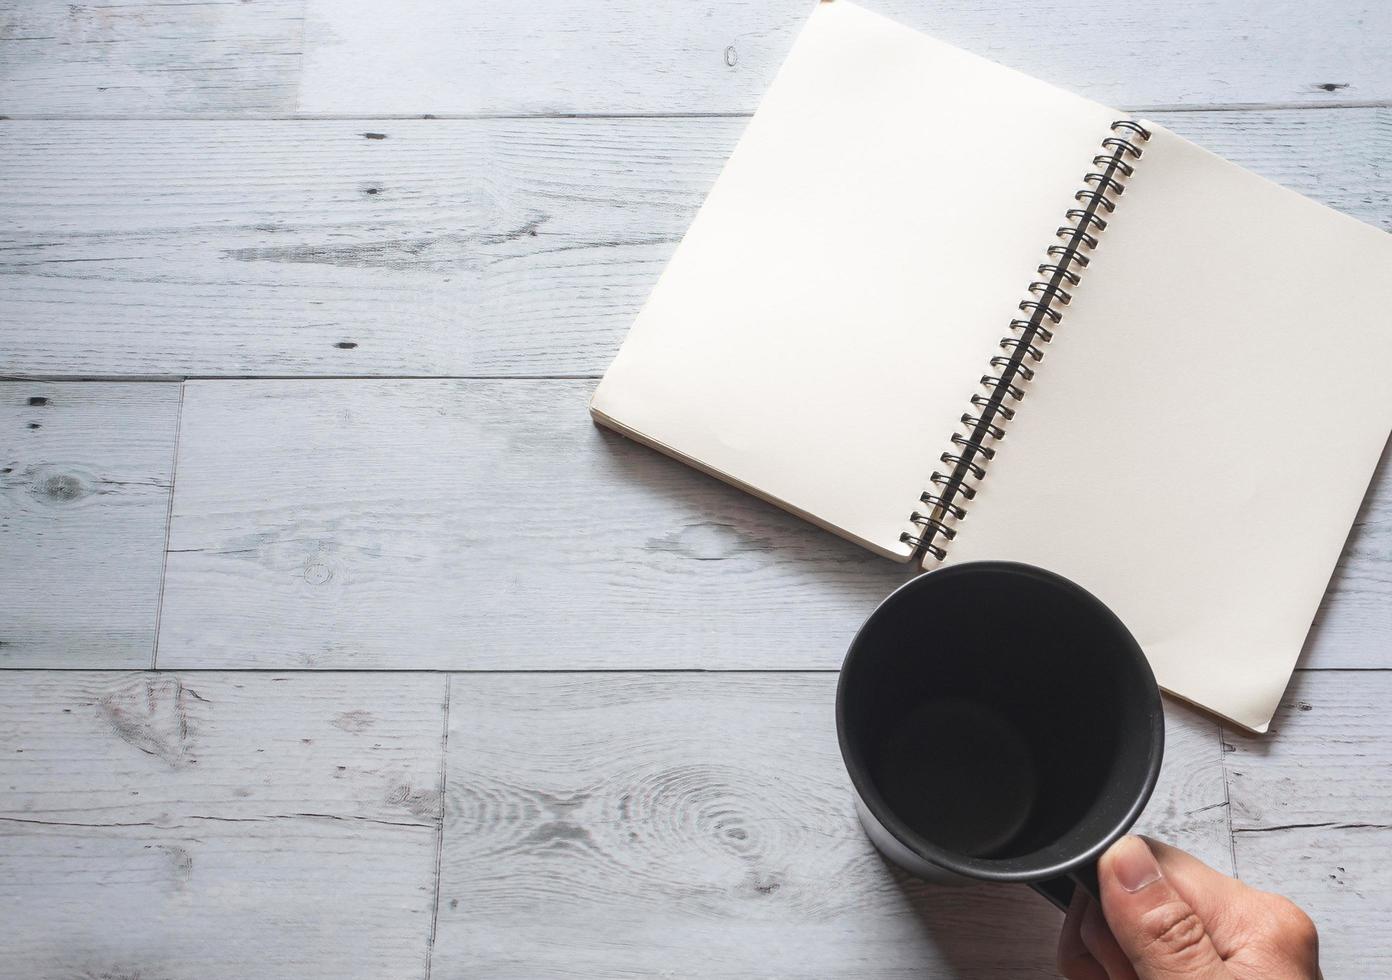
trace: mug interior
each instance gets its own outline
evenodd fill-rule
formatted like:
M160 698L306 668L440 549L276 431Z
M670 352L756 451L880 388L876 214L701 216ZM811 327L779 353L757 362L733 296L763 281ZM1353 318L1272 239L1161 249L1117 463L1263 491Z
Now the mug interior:
M950 566L913 579L884 602L856 636L841 674L837 717L843 753L860 796L879 821L907 847L943 867L976 877L1016 880L1055 875L1095 856L1130 827L1154 788L1163 741L1163 712L1153 675L1131 633L1101 602L1065 578L1028 566L997 561Z

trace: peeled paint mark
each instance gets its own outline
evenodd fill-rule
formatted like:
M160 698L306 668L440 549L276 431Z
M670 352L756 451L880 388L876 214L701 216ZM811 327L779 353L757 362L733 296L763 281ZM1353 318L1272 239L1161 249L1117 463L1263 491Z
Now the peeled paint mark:
M383 140L387 138L386 134L374 132L365 132L361 135L368 140Z
M330 722L333 726L350 733L360 733L376 724L376 718L372 713L364 710L354 710L341 713Z
M187 849L178 845L162 844L156 846L167 854L170 861L170 870L177 890L183 890L191 877L193 865L193 857Z
M10 477L14 470L13 466L0 471L0 482L0 489L9 488L22 495L26 503L46 508L72 506L109 491L108 482L91 473L75 468L43 464L27 468Z
M426 790L418 790L407 783L401 783L387 795L385 802L389 805L401 807L417 817L429 820L439 819L441 812L441 795L438 789Z
M1350 83L1339 83L1326 82L1322 83L1315 83L1314 88L1327 92L1332 92L1348 88L1350 87Z
M491 233L478 236L478 240L483 244L501 244L527 237L537 237L539 227L549 219L549 215L542 215L528 221L518 228L498 233Z
M246 262L263 261L324 265L345 267L388 268L416 268L430 261L432 251L446 244L445 239L415 239L371 242L356 245L249 247L222 250L225 257Z
M88 971L80 975L78 980L159 980L157 978L136 970L126 970L122 968L114 968L97 971Z
M751 536L732 525L713 522L699 522L674 530L662 537L649 539L647 545L651 550L667 552L685 558L701 561L718 561L749 554L772 553L775 549L769 539Z
M48 403L48 398L41 396L30 396L27 402L29 406L46 406Z
M587 828L571 822L556 819L537 826L522 837L521 844L531 849L541 848L577 846L588 849L595 849L596 845L590 832Z
M334 346L339 349L348 350L356 349L359 343L350 341L339 341L341 342L336 342Z
M34 485L34 493L47 503L62 504L69 503L79 500L92 492L79 478L70 474L55 474L45 477Z
M550 219L546 214L506 231L409 239L392 239L343 245L310 245L260 246L224 249L221 254L226 258L248 262L260 261L323 265L352 268L420 269L434 267L455 272L471 263L477 264L484 257L479 254L482 247L500 245L537 235L539 227Z
M197 702L208 703L206 699L172 675L148 675L136 679L99 699L99 709L115 735L145 754L161 759L174 770L198 764L192 753L192 744L198 728L189 714Z
M781 882L774 877L757 873L752 876L751 886L754 891L761 895L771 895L776 892L781 888Z

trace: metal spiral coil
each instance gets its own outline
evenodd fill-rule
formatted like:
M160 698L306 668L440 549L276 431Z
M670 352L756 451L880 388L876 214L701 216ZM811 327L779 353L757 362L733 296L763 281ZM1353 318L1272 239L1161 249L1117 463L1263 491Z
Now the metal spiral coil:
M1043 279L1031 281L1017 309L1026 316L1010 320L1009 327L1019 335L1002 338L998 347L1007 354L990 357L989 364L994 373L981 375L982 391L971 396L972 411L960 417L961 431L952 433L950 449L938 458L949 470L934 470L929 478L933 488L923 492L919 502L932 508L927 513L914 509L908 519L914 530L901 532L900 541L914 546L916 558L928 554L940 562L947 558L947 544L957 537L957 524L969 514L962 501L974 501L987 467L998 451L992 443L1001 442L1017 410L1004 403L1021 401L1037 370L1024 362L1037 364L1045 358L1040 346L1050 343L1064 316L1060 307L1068 307L1090 261L1086 253L1095 250L1140 159L1151 132L1134 120L1116 120L1109 127L1112 133L1101 141L1101 149L1072 199L1079 206L1065 210L1065 222L1054 233L1061 243L1046 247L1047 260L1035 270Z
M990 367L997 368L1003 370L1009 369L1015 362L1011 357L994 356L990 360ZM1016 373L1025 381L1032 381L1034 377L1034 370L1020 363L1016 368ZM1023 392L1016 399L1023 398Z
M1015 413L1013 409L1003 405L998 404L994 406L994 415L999 417L1008 422L1013 420ZM974 394L971 398L971 404L975 407L986 409L992 407L990 398L983 394Z
M1004 429L969 413L964 413L960 418L960 423L974 428L979 424L993 438L998 440L1004 438Z
M1042 361L1044 354L1036 347L1020 339L1012 338L1005 338L1000 341L998 346L1002 349L1009 350L1024 350L1027 356L1031 359L1036 362Z
M1036 272L1041 275L1056 275L1075 286L1079 285L1082 277L1055 263L1045 263L1038 266Z

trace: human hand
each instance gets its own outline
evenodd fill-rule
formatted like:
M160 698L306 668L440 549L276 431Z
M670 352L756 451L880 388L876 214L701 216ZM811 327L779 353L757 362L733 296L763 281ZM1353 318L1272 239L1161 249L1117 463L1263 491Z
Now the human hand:
M1058 947L1058 970L1069 980L1319 980L1317 932L1311 918L1286 898L1253 889L1212 869L1184 851L1137 837L1126 837L1114 844L1098 862L1101 905L1079 888L1065 920Z

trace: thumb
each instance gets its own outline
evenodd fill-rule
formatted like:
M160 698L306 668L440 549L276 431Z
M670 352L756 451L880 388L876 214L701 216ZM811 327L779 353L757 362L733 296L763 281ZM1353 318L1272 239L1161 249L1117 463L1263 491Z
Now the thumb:
M1131 961L1140 980L1218 980L1231 976L1214 946L1200 917L1164 876L1154 855L1142 838L1127 835L1110 848L1099 861L1098 872L1103 913L1119 946Z

